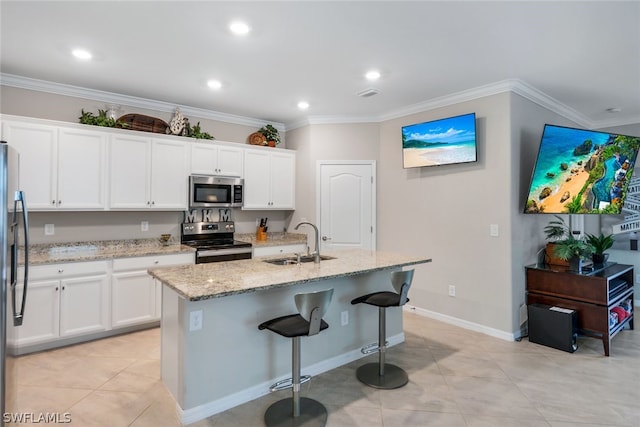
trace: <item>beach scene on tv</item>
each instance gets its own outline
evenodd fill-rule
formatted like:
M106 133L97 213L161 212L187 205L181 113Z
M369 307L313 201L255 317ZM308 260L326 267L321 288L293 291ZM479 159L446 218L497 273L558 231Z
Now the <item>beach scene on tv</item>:
M640 137L625 136L600 132L546 125L544 130L528 196L525 213L575 213L620 214L636 161L640 143Z
M472 162L476 161L475 113L402 127L403 161L404 168L444 165L448 164Z

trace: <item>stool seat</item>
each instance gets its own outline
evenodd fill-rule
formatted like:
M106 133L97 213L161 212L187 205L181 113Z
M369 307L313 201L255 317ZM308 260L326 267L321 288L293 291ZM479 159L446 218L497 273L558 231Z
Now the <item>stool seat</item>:
M267 329L284 337L291 338L302 336L308 336L310 331L310 323L298 314L293 314L269 320L264 322L258 326L259 330ZM327 329L329 326L325 321L321 319L320 324L320 331Z
M376 350L379 354L379 363L368 363L359 367L356 371L356 377L363 383L372 387L382 389L393 389L401 387L408 383L408 375L404 370L394 365L385 362L386 344L386 307L400 307L409 301L407 294L412 281L414 269L405 271L396 271L391 274L391 281L393 288L398 292L384 291L375 292L355 298L351 301L351 305L364 304L378 307L379 312L378 341L377 348L370 350L375 343L365 347L361 350L365 355Z
M368 294L354 299L351 302L352 305L363 303L379 307L385 307L400 306L401 299L401 295L393 292L387 291L382 291ZM406 301L407 302L409 301L408 297Z

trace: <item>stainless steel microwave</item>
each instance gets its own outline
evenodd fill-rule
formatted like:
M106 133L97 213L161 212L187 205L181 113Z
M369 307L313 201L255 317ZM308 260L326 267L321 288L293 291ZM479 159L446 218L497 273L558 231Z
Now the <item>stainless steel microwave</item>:
M241 207L243 203L243 179L234 177L211 176L205 175L191 175L189 179L189 208L196 208L233 207Z

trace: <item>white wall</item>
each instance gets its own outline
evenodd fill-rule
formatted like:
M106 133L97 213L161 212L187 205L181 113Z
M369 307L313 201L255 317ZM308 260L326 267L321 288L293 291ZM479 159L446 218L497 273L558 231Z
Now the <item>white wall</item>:
M378 249L414 253L432 258L434 262L417 268L411 293L411 305L500 331L511 332L511 300L510 287L511 243L510 239L511 171L509 104L509 94L506 93L387 121L380 125L380 147L378 175L378 218L379 224ZM401 150L401 127L405 125L475 112L477 121L478 163L409 169L402 169ZM489 237L489 224L499 224L500 237ZM456 297L447 296L450 284L456 287Z

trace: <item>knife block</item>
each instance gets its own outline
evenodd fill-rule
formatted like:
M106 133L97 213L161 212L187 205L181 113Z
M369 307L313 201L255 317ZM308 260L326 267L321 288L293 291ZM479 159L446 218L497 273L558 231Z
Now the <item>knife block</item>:
M266 241L267 239L267 234L265 230L264 231L265 227L257 227L256 236L256 240L259 241Z

